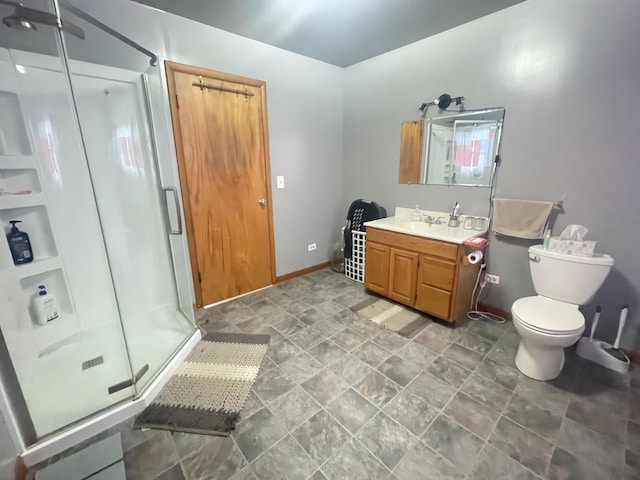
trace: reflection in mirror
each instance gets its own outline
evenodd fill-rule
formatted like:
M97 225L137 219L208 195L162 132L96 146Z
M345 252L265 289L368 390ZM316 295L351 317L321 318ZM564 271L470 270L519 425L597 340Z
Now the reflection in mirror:
M493 171L495 164L494 159L499 150L504 114L503 108L468 111L429 118L424 123L424 136L423 134L423 120L402 123L399 183L412 183L469 186L490 186Z
M499 146L504 115L504 109L500 108L454 114L428 119L425 133L426 141L423 166L421 170L421 183L434 184L482 186L489 186L495 164L494 160Z

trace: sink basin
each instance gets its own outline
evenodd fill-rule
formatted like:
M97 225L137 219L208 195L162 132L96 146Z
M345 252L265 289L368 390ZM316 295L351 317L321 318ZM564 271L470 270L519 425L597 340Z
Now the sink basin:
M448 228L446 223L438 224L431 224L423 222L413 221L408 222L398 222L397 225L402 228L416 232L425 233L441 231Z

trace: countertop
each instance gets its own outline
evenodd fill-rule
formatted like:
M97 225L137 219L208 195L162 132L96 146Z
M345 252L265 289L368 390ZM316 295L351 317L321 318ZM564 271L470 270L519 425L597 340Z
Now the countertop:
M466 241L475 237L483 236L487 233L487 229L480 230L466 229L463 227L465 218L461 218L460 223L458 227L448 227L447 223L449 219L448 213L439 212L421 211L435 218L440 216L445 218L442 224L430 224L423 222L412 221L412 209L397 208L395 216L367 222L363 223L366 227L370 227L444 241L457 244L462 244ZM485 226L489 224L485 221Z

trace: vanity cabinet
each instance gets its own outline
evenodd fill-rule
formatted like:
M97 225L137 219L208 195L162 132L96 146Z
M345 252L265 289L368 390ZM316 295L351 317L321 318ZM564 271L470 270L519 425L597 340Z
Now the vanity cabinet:
M454 323L465 318L472 301L471 297L480 265L471 265L467 262L463 245L407 234L394 232L377 228L367 227L367 236L365 250L365 287L374 292L443 320Z

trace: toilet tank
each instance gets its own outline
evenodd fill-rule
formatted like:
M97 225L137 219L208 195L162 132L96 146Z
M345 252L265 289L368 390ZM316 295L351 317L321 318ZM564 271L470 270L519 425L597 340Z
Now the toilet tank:
M605 254L595 254L591 257L584 257L553 252L544 249L542 245L535 245L529 248L529 262L531 275L536 292L540 295L561 301L578 305L582 305L588 302L598 290L606 278L614 263L613 257Z

